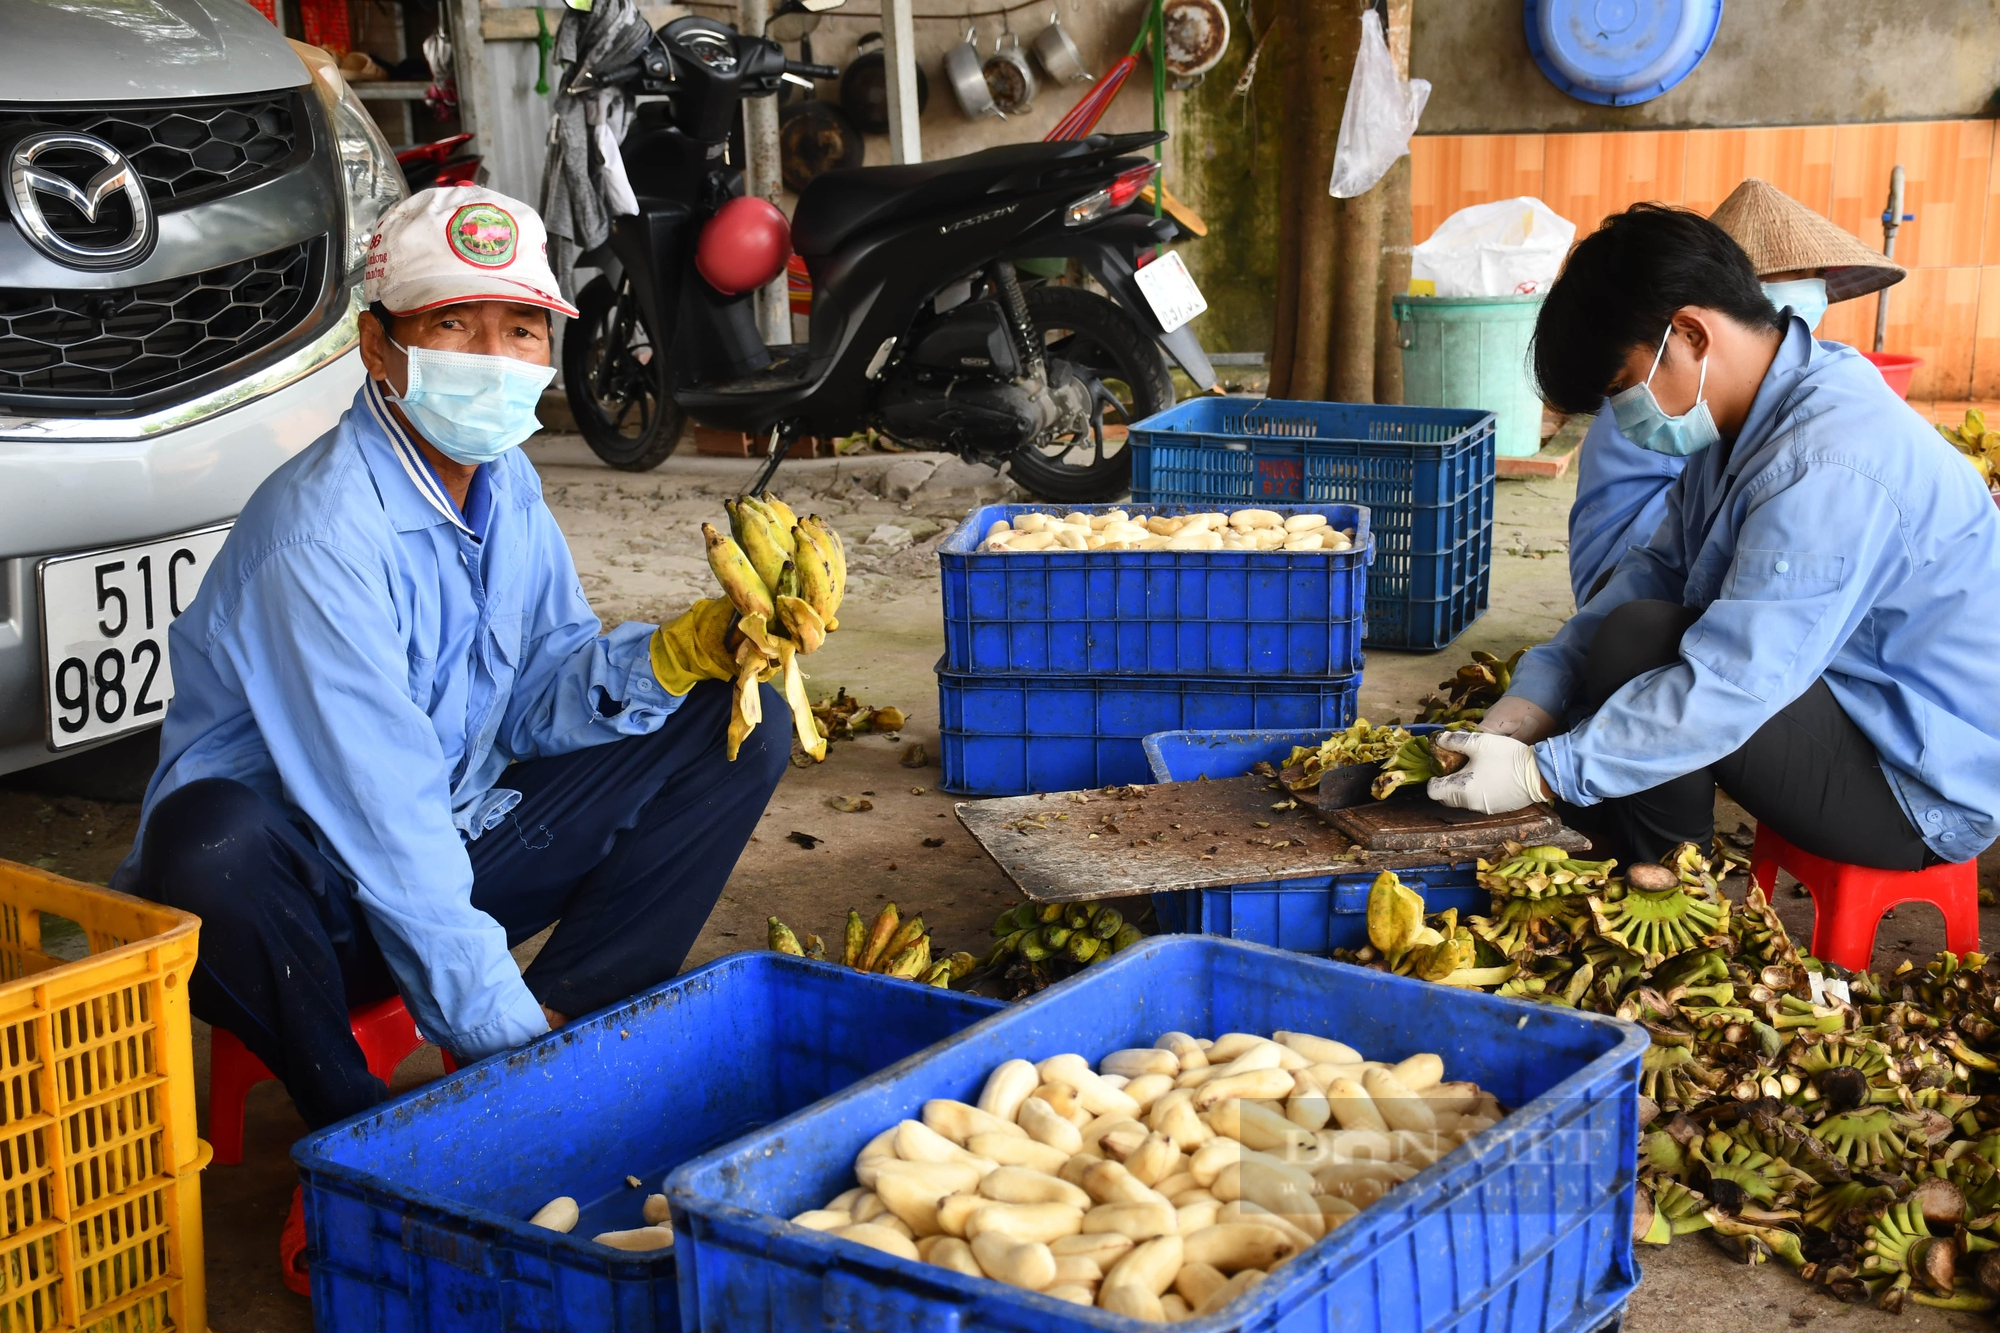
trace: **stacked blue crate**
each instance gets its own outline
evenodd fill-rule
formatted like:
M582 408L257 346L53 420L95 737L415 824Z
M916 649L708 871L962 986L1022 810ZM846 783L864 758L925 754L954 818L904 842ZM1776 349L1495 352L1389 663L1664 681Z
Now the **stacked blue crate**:
M1151 551L979 552L977 548L992 524L1028 512L1071 513L1057 506L1011 505L978 508L940 548L946 651L938 666L943 784L948 791L985 797L1149 781L1142 739L1153 732L1186 728L1336 728L1352 722L1357 706L1369 565L1374 551L1368 508L1350 504L1268 506L1284 515L1315 513L1355 535L1352 549L1343 552ZM1187 513L1204 506L1080 506L1093 515L1118 507L1135 516Z

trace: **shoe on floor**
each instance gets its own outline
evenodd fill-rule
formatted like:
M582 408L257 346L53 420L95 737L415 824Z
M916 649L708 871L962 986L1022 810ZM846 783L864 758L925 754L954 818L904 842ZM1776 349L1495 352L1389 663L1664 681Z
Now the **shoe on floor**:
M294 1293L309 1297L311 1292L305 1257L307 1238L303 1212L303 1185L295 1188L288 1215L279 1242L281 1276L285 1286Z

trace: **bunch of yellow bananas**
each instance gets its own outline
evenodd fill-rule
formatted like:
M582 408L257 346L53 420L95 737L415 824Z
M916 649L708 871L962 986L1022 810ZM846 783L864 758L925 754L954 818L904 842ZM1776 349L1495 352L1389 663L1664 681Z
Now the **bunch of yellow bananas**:
M826 742L817 727L796 658L815 651L838 625L836 614L844 594L846 563L843 542L831 525L815 515L800 520L784 503L768 496L724 502L732 530L726 534L703 524L708 562L736 610L741 641L736 650L735 706L728 731L728 757L733 760L742 741L762 719L759 685L779 675L800 743L816 761L825 758Z
M1936 427L1939 431L1973 466L1990 490L2000 479L2000 431L1987 430L1983 413L1977 409L1968 409L1962 424L1958 428Z

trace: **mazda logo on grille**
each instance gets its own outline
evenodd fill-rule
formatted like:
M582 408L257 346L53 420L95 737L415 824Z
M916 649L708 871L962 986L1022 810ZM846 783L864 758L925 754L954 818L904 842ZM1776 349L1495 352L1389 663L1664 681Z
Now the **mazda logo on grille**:
M132 265L148 251L154 236L154 213L137 172L118 149L92 136L63 131L39 131L18 139L7 156L7 190L12 212L30 241L47 255L67 265L84 268L118 268ZM129 210L129 219L118 215L117 201L122 198ZM101 233L108 230L117 238L103 244Z

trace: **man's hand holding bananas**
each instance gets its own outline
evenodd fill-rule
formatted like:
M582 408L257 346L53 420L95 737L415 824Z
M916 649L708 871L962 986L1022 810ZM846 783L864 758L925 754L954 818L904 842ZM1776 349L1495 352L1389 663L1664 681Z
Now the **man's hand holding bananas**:
M682 696L700 679L734 680L736 702L729 729L728 756L733 761L743 739L762 720L759 685L779 676L802 746L817 760L824 760L826 743L813 720L796 656L816 651L837 624L836 614L845 591L845 549L837 532L816 515L800 520L779 500L749 497L725 503L732 532L725 534L704 523L708 562L728 595L726 599L706 599L655 633L652 645L653 670L664 688Z

